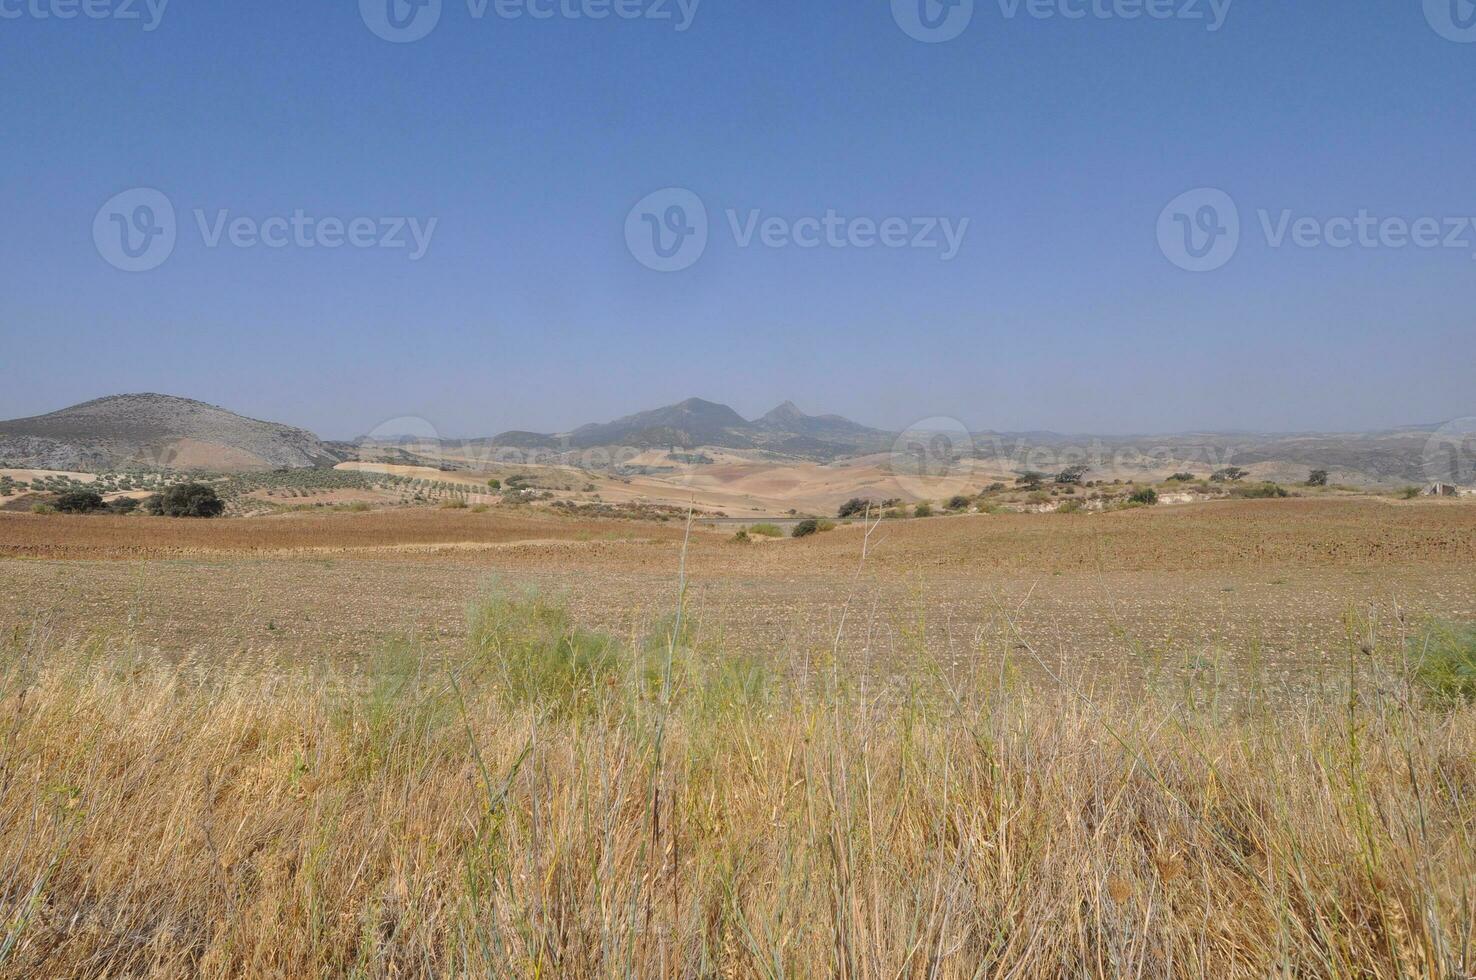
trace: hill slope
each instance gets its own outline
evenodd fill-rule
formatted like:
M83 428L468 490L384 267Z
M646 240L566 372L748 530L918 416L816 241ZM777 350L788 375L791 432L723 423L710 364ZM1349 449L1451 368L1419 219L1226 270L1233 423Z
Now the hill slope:
M294 427L247 418L209 404L185 398L150 393L107 396L37 417L0 422L0 466L70 470L100 470L133 467L168 467L178 469L241 470L304 467L336 462L337 456L312 433Z

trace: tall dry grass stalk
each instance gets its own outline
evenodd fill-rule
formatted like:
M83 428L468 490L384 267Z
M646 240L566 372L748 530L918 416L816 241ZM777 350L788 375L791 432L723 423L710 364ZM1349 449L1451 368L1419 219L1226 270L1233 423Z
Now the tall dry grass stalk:
M686 626L671 624L646 646L580 633L554 605L503 599L479 610L468 657L449 667L393 650L362 670L236 668L200 661L171 664L40 637L12 641L0 695L0 975L8 977L1053 977L1469 976L1476 968L1476 711L1426 711L1375 654L1352 657L1346 704L1207 712L1176 698L1017 688L997 662L929 693L867 700L827 669L812 689L778 683L753 664L694 649Z

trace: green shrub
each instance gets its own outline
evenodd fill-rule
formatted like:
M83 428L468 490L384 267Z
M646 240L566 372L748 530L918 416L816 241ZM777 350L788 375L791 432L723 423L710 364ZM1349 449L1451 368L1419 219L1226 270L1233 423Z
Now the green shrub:
M1196 479L1192 473L1186 472L1179 472L1170 476L1167 482L1190 482Z
M56 508L50 504L44 503L35 503L30 507L31 513L39 515L53 514L56 513Z
M946 510L957 512L968 509L972 504L972 499L964 495L955 495L949 499L945 505Z
M108 510L114 513L121 514L130 514L137 510L141 504L136 498L128 497L123 497L114 500L108 504Z
M465 509L469 506L464 499L457 497L445 501L440 504L440 509L453 510Z
M1436 624L1411 641L1410 658L1418 678L1432 701L1443 708L1476 702L1476 627Z
M1239 467L1231 466L1215 471L1210 478L1214 482L1237 482L1250 474L1247 471Z
M785 532L779 527L771 523L760 523L749 526L747 530L750 535L755 535L773 538L783 537Z
M841 519L864 516L868 513L868 509L873 507L872 502L864 498L852 498L841 505L836 515Z
M1152 506L1158 503L1159 496L1155 489L1151 487L1145 487L1134 491L1128 498L1129 503Z
M1397 495L1402 499L1408 500L1416 498L1420 496L1422 492L1420 487L1414 486L1408 486L1401 489Z
M933 510L932 505L928 502L920 502L914 506L914 516L920 518L925 518L933 516Z
M1057 509L1057 513L1068 514L1080 513L1083 509L1081 502L1077 500L1068 500L1061 504Z
M816 534L820 530L819 523L816 519L810 518L801 521L795 525L790 535L795 538L801 538Z
M75 490L62 494L56 501L54 506L57 511L64 513L90 513L105 509L105 503L101 495L91 490Z
M517 600L495 596L473 609L470 635L474 652L490 666L510 704L529 704L563 715L594 706L622 681L627 668L626 653L612 637L575 628L565 608L534 598Z
M1317 469L1311 471L1305 485L1311 487L1327 487L1329 480L1329 472L1325 469Z
M502 488L502 484L500 480L494 478L487 481L487 486L493 490L499 490Z
M1234 488L1231 492L1233 496L1241 498L1254 499L1283 498L1290 496L1289 492L1284 488L1274 483L1267 482L1259 484Z
M739 528L731 540L735 543L746 544L751 542L750 536L745 528Z
M226 507L213 488L203 484L191 482L172 486L161 493L150 498L145 505L150 512L160 516L184 518L212 518L220 516Z

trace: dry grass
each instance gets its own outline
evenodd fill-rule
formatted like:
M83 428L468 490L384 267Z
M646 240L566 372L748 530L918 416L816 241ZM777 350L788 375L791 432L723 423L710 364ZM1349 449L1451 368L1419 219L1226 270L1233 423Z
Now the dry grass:
M123 649L61 645L40 632L9 639L0 716L0 976L966 977L983 976L1467 976L1475 967L1476 710L1426 711L1402 656L1413 646L1399 631L1349 621L1343 698L1295 708L1254 701L1232 716L1203 691L1162 691L1130 701L1069 676L1043 689L1018 684L1011 653L984 650L970 676L881 697L845 683L845 664L816 661L803 679L785 684L697 642L683 625L624 643L578 630L556 607L500 602L477 611L465 655L446 665L401 647L355 672L309 665L274 671L195 660L169 666Z

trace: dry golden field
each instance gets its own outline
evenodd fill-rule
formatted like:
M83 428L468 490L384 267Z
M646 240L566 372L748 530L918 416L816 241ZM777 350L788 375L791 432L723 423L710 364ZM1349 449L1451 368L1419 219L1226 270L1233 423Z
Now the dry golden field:
M852 624L838 647L851 666L888 679L904 679L920 665L951 670L966 666L982 647L1018 646L1022 635L1055 662L1095 663L1119 679L1209 663L1229 674L1252 661L1289 689L1320 689L1334 665L1347 614L1476 621L1476 506L1435 502L1394 503L1372 499L1233 501L1092 515L978 515L883 523L872 532L866 563L857 571L864 529L852 524L808 539L732 542L733 527L694 527L688 551L691 615L701 628L737 651L762 655L786 670L832 647L844 599L850 595ZM171 655L363 658L388 641L410 637L433 648L459 650L466 634L466 606L491 591L530 588L565 599L583 624L627 634L668 613L684 534L675 523L575 520L530 507L487 511L414 509L359 513L309 513L211 523L103 516L0 515L0 557L1 625L42 624L60 637L112 634Z
M1464 977L1476 970L1476 709L1431 700L1423 672L1432 624L1476 623L1476 507L1439 501L1247 500L1097 514L979 515L841 527L809 538L734 543L732 530L641 522L577 520L526 508L292 514L210 522L107 516L0 514L0 977L1266 977Z

